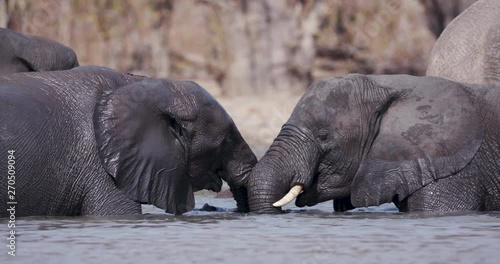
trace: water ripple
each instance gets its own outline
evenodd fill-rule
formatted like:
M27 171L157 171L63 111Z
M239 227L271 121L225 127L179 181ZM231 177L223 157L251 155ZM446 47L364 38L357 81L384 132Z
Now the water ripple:
M288 213L279 215L234 214L234 200L202 198L197 200L197 208L201 208L205 202L223 209L213 212L205 212L197 210L181 216L170 215L149 206L145 207L146 214L127 218L117 217L106 218L86 217L32 217L19 220L16 229L18 250L16 260L22 263L221 263L400 263L495 263L500 256L500 213L400 213L391 205L359 209L342 213L333 213L331 201L312 208L301 209L291 206L287 207ZM6 234L6 222L0 219L0 232ZM9 263L3 261L7 254L1 254L0 263Z

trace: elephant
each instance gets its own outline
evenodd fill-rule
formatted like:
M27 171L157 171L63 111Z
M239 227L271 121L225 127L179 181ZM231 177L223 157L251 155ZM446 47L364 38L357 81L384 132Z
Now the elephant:
M219 191L223 180L229 184L240 211L248 211L246 187L242 183L257 161L255 155L242 137L232 119L219 103L205 90L194 82L150 78L122 73L107 68L94 66L81 66L73 69L62 71L18 73L0 75L0 155L2 169L10 177L1 177L0 183L10 190L0 193L2 208L10 201L16 201L16 216L47 215L77 216L82 215L107 216L141 214L141 204L152 204L172 214L181 214L194 208L194 192L203 189ZM8 211L1 209L0 216L7 216Z
M426 76L437 76L464 83L491 84L500 85L500 2L496 0L480 0L472 5L451 22L445 29L442 34L437 40L431 52Z
M467 8L478 0L452 0L454 1L446 0L420 0L421 4L423 5L425 14L428 27L435 37L438 38L443 31L450 22Z
M473 211L500 210L500 96L500 90L490 85L462 84L438 77L399 75L369 75L352 74L344 76L315 81L299 101L288 119L264 156L259 160L246 180L250 211L260 213L280 213L282 206L296 199L295 204L300 207L313 205L334 199L334 211L341 211L393 202L401 212L431 211Z
M55 41L37 36L25 35L4 28L0 28L0 74L7 73L38 71L48 71L67 70L79 66L79 62L75 53L72 49Z

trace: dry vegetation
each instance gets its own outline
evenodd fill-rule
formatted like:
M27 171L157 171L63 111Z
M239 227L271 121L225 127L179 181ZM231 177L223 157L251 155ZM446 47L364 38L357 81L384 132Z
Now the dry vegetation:
M9 18L9 27L17 31L44 36L56 40L73 48L76 52L82 64L89 64L102 65L124 71L137 72L157 76L168 76L170 64L167 39L172 7L168 1L132 1L110 0L101 1L97 0L88 1L78 0L45 0L37 1L15 0L2 1L8 4L0 7L7 11Z
M381 74L386 73L404 73L420 75L425 72L427 58L434 42L434 39L425 25L425 19L422 6L416 1L339 1L335 4L327 5L327 14L323 20L322 28L317 40L318 53L317 58L316 76L328 76L352 72Z

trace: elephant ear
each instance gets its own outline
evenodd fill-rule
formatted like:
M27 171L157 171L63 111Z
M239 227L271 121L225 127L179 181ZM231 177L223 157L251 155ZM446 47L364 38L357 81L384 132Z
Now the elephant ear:
M170 213L179 214L194 209L194 196L187 172L187 146L185 139L184 131L179 122L192 118L186 106L177 106L171 89L175 84L164 80L146 79L142 81L130 84L104 94L97 105L94 117L95 132L99 156L107 172L114 177L118 188L124 192L129 198L142 203L152 204Z
M457 83L434 77L420 77L417 82L417 86L395 100L385 112L376 114L381 118L377 136L374 140L371 148L361 163L352 183L351 201L354 206L358 207L378 205L387 202L391 202L395 196L401 201L421 188L433 182L450 176L459 172L469 164L476 154L481 144L484 132L483 122L468 92Z

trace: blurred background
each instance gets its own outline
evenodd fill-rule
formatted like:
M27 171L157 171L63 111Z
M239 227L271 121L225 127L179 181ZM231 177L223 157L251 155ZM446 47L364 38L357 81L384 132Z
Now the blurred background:
M471 0L142 0L0 0L0 26L24 33L38 35L56 40L74 49L78 56L81 65L100 65L126 72L154 77L195 80L212 93L231 115L245 138L260 158L288 118L296 103L313 80L349 73L377 74L394 73L425 75L428 56L436 39L447 24L456 16L475 1Z

